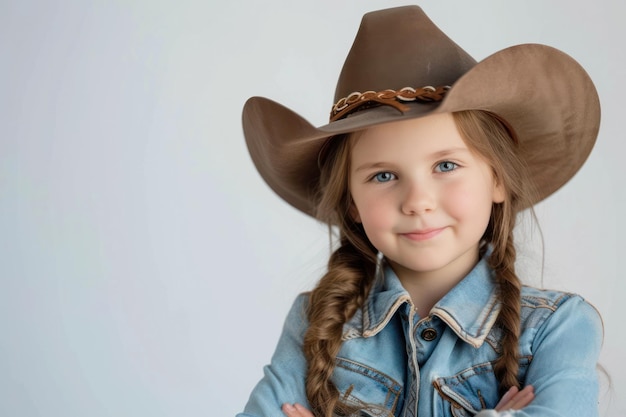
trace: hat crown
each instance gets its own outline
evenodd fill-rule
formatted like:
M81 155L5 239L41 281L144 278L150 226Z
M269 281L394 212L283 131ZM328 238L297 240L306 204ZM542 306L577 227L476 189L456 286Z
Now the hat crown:
M400 89L406 87L414 87L451 85L460 77L476 64L475 60L439 29L424 13L419 6L406 6L368 13L364 16L352 47L346 59L335 90L335 102L353 92L380 91L387 89Z

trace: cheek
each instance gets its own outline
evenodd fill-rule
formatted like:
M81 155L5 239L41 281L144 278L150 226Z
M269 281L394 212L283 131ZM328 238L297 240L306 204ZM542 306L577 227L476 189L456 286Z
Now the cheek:
M358 198L353 201L355 205L359 220L362 224L371 241L373 236L378 231L389 228L393 218L390 214L391 208L387 201L383 199L371 197L372 198Z
M389 216L383 214L379 214L374 210L369 211L367 216L363 217L361 223L363 227L365 234L372 245L378 250L383 252L390 235L390 232L394 226L388 221Z
M447 214L459 219L470 219L482 224L487 222L491 214L492 202L492 196L485 187L465 187L459 186L446 191L444 199Z
M361 209L359 210L359 214L361 222L366 230L370 229L372 230L379 229L385 227L388 222L390 218L388 209L387 209L379 202L372 201L372 202L361 205Z

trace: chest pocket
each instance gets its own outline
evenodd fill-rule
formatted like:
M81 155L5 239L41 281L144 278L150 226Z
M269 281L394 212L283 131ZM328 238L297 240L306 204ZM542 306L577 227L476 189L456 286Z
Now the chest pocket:
M439 377L432 383L439 394L439 400L434 403L434 415L458 417L466 417L473 416L483 409L494 409L499 400L498 383L494 375L492 363L488 362L471 367L449 377ZM530 358L524 357L520 359L520 374L523 380Z
M347 359L337 358L333 381L339 390L341 402L356 410L349 416L370 417L393 417L398 409L402 398L403 386L397 381L385 374L380 372L373 368Z

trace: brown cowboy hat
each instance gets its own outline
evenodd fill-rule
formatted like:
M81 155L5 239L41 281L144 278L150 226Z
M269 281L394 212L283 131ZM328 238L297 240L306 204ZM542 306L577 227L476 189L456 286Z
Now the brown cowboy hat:
M334 136L385 123L421 117L431 114L467 110L485 110L497 115L508 127L518 143L518 150L528 166L538 192L537 202L556 191L576 173L591 152L599 129L600 109L597 92L585 70L573 59L559 50L540 44L518 45L499 51L478 63L449 38L416 6L407 6L368 13L363 17L361 25L338 80L330 123L316 128L299 115L282 105L263 97L251 97L243 108L243 130L252 159L264 180L282 198L296 208L312 216L316 205L315 192L319 177L318 156L325 143Z

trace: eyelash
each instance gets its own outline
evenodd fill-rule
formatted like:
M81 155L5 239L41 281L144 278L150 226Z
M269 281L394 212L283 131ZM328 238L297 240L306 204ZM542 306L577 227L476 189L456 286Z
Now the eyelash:
M435 171L439 173L448 173L453 171L459 168L459 164L456 163L452 161L446 160L447 161L442 161L436 164L435 167ZM453 165L451 169L444 171L442 171L438 168L445 164Z
M370 181L380 183L386 183L391 181L395 179L397 179L397 177L394 173L387 171L382 171L374 174L370 179ZM383 181L377 179L378 175L379 176L384 174L386 174L392 176L390 177L393 177Z
M445 161L441 161L436 164L434 169L436 173L446 174L454 171L459 168L459 164L452 161L447 160ZM397 179L397 175L389 171L380 171L382 172L377 172L370 177L369 181L373 182L382 183L386 183ZM384 180L380 180L376 178L384 174L391 176L391 178ZM448 170L441 170L442 165L451 165Z

